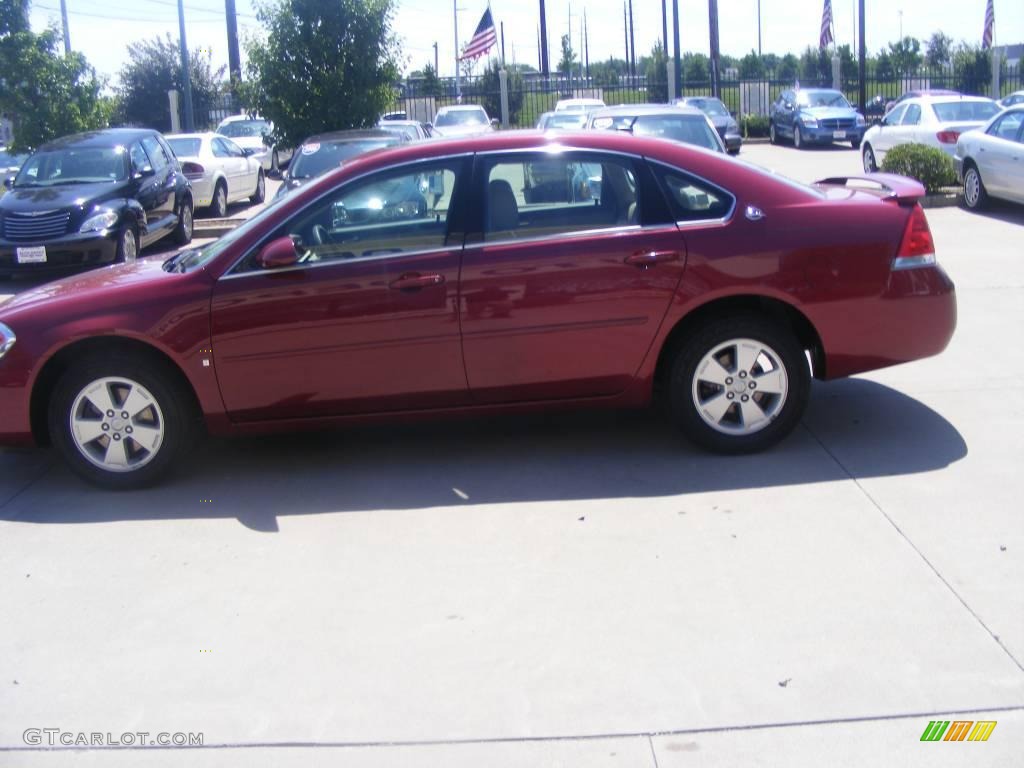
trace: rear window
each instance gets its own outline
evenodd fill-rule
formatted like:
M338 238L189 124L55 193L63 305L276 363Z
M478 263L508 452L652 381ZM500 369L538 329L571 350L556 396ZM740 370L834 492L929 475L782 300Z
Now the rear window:
M994 102L956 101L955 102L937 103L932 104L932 108L939 122L980 121L986 121L996 115L1000 110Z
M721 151L721 145L717 134L704 116L690 115L667 116L659 115L645 115L637 118L633 125L633 134L637 136L648 136L668 139L691 144L715 151Z
M182 138L168 137L167 141L173 151L177 157L195 157L199 155L201 147L201 139L197 138Z
M372 150L397 145L402 139L396 135L391 137L383 137L358 141L327 143L311 142L303 145L300 150L292 159L289 173L293 178L304 179L315 177L341 165L343 161Z

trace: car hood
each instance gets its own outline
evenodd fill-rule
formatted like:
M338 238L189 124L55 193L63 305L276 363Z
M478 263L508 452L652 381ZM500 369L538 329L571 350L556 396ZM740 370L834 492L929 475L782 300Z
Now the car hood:
M122 196L125 182L101 182L103 183L58 185L41 187L15 187L0 198L0 212L36 213L68 208L83 209Z
M817 119L854 118L858 115L856 110L850 108L830 107L801 107L799 112L810 115Z

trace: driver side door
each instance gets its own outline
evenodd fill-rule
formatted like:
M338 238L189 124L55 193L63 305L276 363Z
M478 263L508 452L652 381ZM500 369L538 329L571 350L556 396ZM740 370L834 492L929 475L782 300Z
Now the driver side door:
M458 282L464 235L460 213L467 160L460 158L422 162L382 171L347 183L300 210L217 281L212 304L212 334L216 373L230 418L237 422L307 418L457 406L469 400L462 354L458 310ZM267 243L290 236L300 257L292 266L266 269L258 267L256 256Z

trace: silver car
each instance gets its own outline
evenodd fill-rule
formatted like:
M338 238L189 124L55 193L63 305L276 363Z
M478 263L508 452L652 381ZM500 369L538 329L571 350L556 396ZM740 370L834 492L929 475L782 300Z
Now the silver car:
M625 131L638 136L656 137L693 145L717 152L726 153L726 147L714 125L705 113L694 107L653 104L638 104L603 108L590 113L586 125L588 129Z
M1024 204L1024 104L1010 108L993 118L984 128L962 134L957 141L955 160L959 176L963 180L965 205L969 208L976 209L983 207L989 197L993 197Z
M178 134L165 137L181 164L183 173L192 185L195 209L208 208L210 215L217 218L226 216L229 203L245 200L258 204L264 202L266 187L264 171L252 149L243 149L229 138L212 132L205 133Z
M273 131L273 124L265 119L243 115L226 117L217 127L216 132L231 139L243 149L254 149L254 156L260 161L265 172L274 177L292 157L292 150L269 143L269 137Z

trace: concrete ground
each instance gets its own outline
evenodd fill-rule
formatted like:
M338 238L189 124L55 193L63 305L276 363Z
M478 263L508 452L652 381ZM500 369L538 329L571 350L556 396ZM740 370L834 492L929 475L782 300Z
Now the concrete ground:
M110 494L80 484L47 451L0 451L0 766L580 766L1005 766L1019 764L1024 748L1024 477L1024 364L1016 334L1024 324L1024 208L1001 207L982 216L954 208L928 211L941 261L958 286L960 325L948 350L937 358L815 387L804 423L786 443L763 455L727 459L701 453L681 441L655 414L584 414L358 429L338 434L208 442L168 484L145 492ZM29 728L91 734L202 732L206 749L41 750L23 743ZM740 156L804 180L860 170L858 154L847 147L798 152L788 147L750 146ZM987 743L920 742L930 720L998 721Z

